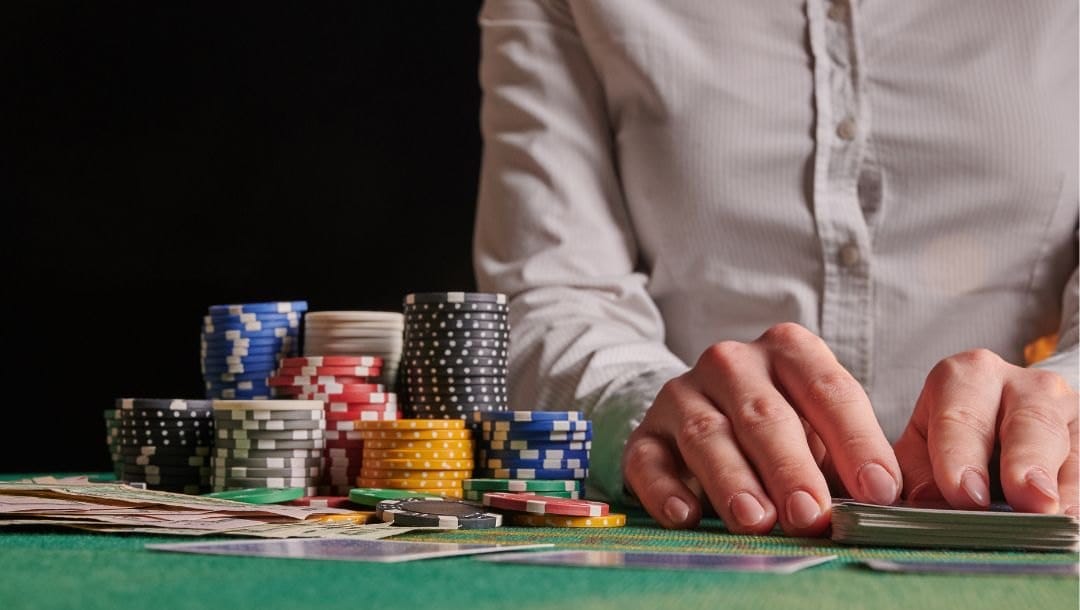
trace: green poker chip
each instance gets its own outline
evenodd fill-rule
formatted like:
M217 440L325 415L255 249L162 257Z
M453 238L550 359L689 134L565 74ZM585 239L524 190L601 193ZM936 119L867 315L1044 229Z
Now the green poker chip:
M285 502L304 497L306 490L302 487L292 487L288 488L253 488L224 491L202 494L206 497L229 500L253 504L272 504Z
M377 506L379 502L386 500L400 500L409 499L432 500L442 500L442 497L434 494L397 489L369 488L352 488L349 493L349 500L354 503L366 506Z
M507 479L485 478L475 478L463 480L463 489L467 491L473 490L478 491L529 492L568 491L568 492L581 491L581 481L575 480Z

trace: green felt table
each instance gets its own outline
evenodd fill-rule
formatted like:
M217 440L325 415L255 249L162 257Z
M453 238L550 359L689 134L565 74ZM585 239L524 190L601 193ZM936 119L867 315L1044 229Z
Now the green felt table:
M1077 555L915 550L838 546L827 540L737 536L726 533L719 522L707 521L695 531L669 531L656 527L646 515L632 512L628 527L611 529L502 528L489 530L406 533L394 539L457 542L550 542L561 548L674 551L707 553L820 554L839 555L836 561L788 575L503 565L491 564L464 557L384 565L359 562L207 556L147 551L145 544L194 541L187 537L88 534L75 531L0 529L0 609L41 608L165 609L174 608L276 608L351 609L481 608L527 610L547 608L587 609L795 608L1038 609L1077 608L1080 590L1076 577L918 575L877 573L858 563L867 558L998 561L1020 558L1042 562L1077 562Z

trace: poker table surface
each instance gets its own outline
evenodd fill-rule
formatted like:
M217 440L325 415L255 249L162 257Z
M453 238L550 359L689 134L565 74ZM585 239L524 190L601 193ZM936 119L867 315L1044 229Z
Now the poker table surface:
M700 571L549 567L486 563L467 557L422 560L395 564L314 560L212 556L149 551L145 544L223 539L86 533L77 530L0 528L0 609L43 608L116 609L229 608L393 609L398 610L461 608L513 610L551 609L679 610L697 608L797 608L1036 609L1078 608L1080 589L1077 577L1006 575L895 574L871 571L860 563L864 559L1005 561L1014 560L1075 564L1077 554L952 551L840 546L826 539L801 539L778 536L751 537L727 534L719 521L707 520L696 530L672 531L660 528L645 514L630 508L627 527L607 529L568 529L505 527L489 530L413 531L390 539L466 543L553 543L557 549L575 549L787 555L838 555L837 560L788 575ZM27 475L0 475L10 481Z

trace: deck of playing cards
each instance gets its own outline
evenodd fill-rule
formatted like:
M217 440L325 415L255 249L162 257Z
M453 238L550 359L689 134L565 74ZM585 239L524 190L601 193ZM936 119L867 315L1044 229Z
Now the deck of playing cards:
M1069 516L1010 512L1006 505L994 505L986 511L973 511L924 506L884 506L845 501L834 505L832 509L832 540L844 544L905 547L1039 551L1076 551L1080 546L1080 538L1077 519Z

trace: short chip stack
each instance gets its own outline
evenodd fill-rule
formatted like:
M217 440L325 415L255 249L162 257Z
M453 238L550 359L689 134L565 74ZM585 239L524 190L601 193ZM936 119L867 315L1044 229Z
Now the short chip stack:
M208 398L235 399L268 399L271 394L267 381L281 358L298 354L301 318L308 305L305 301L222 305L212 305L204 319L201 335L201 366Z
M591 424L580 411L505 411L501 412L478 412L473 414L472 423L478 442L476 478L465 482L465 499L480 501L485 491L519 491L573 498L579 498L588 473L592 431Z
M404 323L402 314L395 312L371 311L319 311L308 313L305 317L303 352L305 356L372 356L380 358L383 364L380 382L391 391L395 391L402 351L402 335Z
M357 423L357 436L364 441L361 471L355 482L358 488L391 489L415 491L450 498L462 498L462 481L472 476L474 466L472 432L465 425L464 420L405 419L394 421L363 421Z
M386 391L381 381L384 361L379 356L307 356L284 359L276 375L270 378L270 384L276 395L290 398L321 401L325 406L326 440L324 470L320 493L333 496L347 496L360 472L362 457L363 442L357 435L357 423L363 421L398 420L396 393Z
M213 416L217 432L212 463L212 484L214 492L254 488L302 488L307 496L319 495L317 486L321 477L325 421L323 401L315 400L213 400Z
M444 293L415 293L406 295L404 300L405 330L403 365L407 411L411 417L433 419L467 419L475 412L507 411L507 361L509 345L509 308L505 294L490 293L448 292Z
M119 453L122 461L120 479L127 482L143 483L149 489L182 493L199 494L209 491L210 481L209 457L214 438L211 402L202 400L131 398L117 399L117 409L119 413Z
M107 409L103 411L106 429L106 441L114 473L118 481L121 480L123 475L122 468L123 461L120 451L120 444L119 440L120 432L120 409Z

